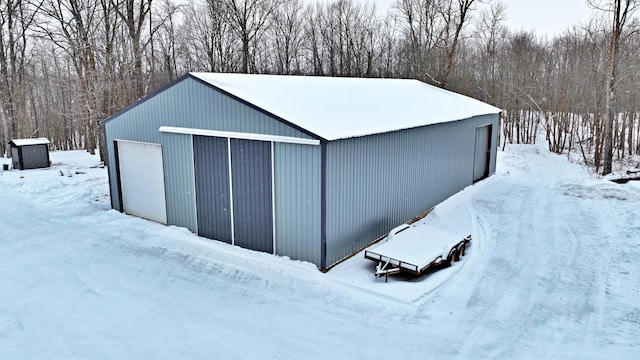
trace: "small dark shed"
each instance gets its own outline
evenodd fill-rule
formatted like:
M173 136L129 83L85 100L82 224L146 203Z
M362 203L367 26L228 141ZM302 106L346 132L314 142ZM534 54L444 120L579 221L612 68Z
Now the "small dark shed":
M22 170L40 168L45 168L50 166L49 151L48 146L51 142L45 138L34 138L32 139L14 139L9 142L11 146L12 165L14 169L18 169Z

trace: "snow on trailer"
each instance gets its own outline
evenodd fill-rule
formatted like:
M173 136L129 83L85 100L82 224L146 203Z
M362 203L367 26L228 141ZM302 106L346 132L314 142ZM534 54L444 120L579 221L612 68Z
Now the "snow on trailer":
M364 258L378 262L375 275L377 277L385 276L385 281L389 275L404 272L418 276L428 270L441 266L449 266L463 256L471 240L471 235L465 236L458 234L443 227L425 224L404 224L393 229L382 243L377 244L370 250L365 250Z

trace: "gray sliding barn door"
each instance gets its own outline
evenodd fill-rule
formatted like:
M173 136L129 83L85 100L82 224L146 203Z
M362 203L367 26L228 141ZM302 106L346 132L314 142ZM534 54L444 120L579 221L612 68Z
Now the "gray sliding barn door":
M272 142L202 136L193 135L193 139L198 235L230 243L249 249L274 253Z
M245 248L272 253L274 252L273 237L272 157L271 142L237 139L231 139L231 164L233 200L233 224L235 244Z
M482 179L488 176L489 172L491 142L491 134L492 130L491 125L476 127L475 144L474 164L473 175L473 180L474 182Z
M229 164L228 139L224 138L201 136L193 136L195 180L196 200L198 235L232 244L231 218L232 216L229 175Z

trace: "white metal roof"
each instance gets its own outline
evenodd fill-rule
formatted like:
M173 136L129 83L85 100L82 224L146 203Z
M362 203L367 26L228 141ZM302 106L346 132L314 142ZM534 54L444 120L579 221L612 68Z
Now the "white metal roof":
M327 140L333 140L374 134L469 118L474 116L500 113L500 109L469 97L438 88L416 80L401 79L357 78L304 76L228 74L216 73L191 73L191 75L246 101Z
M46 144L50 144L50 141L46 138L31 138L27 139L12 139L11 142L12 143L16 146L37 145Z

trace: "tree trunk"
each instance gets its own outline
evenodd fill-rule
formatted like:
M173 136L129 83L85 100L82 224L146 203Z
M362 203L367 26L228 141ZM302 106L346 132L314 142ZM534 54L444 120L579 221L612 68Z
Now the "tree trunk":
M465 24L466 17L469 10L475 0L458 0L459 9L459 21L456 25L456 27L452 44L448 52L447 61L446 65L440 85L440 87L445 88L447 86L453 65L453 63L462 29Z
M243 36L242 41L242 73L248 74L249 72L249 59L250 55L249 46L249 39Z
M605 123L603 165L602 175L606 175L612 173L613 147L613 127L615 120L616 112L615 107L616 103L616 88L617 66L619 46L620 42L621 24L621 0L616 0L615 3L613 27L611 36L611 40L608 53L607 68L607 93L605 109L606 118Z
M603 166L602 176L612 173L613 147L613 129L616 115L615 106L616 97L615 74L615 66L614 64L615 60L610 59L609 69L608 71L609 75L608 88L605 109L606 119L605 117L604 132Z
M10 139L11 141L12 135L9 128L11 128L8 119L8 117L4 108L0 108L0 115L2 118L3 130L3 134L5 141L4 148L3 146L4 156L10 158L11 156L11 147L9 144Z

